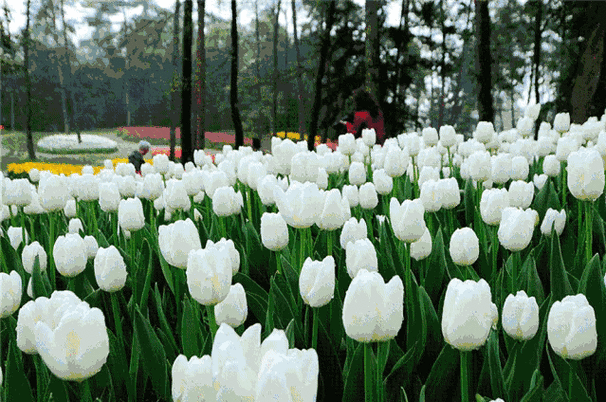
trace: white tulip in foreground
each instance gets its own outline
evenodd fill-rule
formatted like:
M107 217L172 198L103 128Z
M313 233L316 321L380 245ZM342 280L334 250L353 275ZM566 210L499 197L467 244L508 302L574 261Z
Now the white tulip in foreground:
M287 246L289 241L288 229L286 222L280 213L276 213L264 212L261 217L260 232L263 245L270 250L275 251L281 250Z
M395 276L386 284L379 273L361 269L351 283L346 293L343 306L343 322L347 336L361 342L373 342L393 339L401 328L403 320L403 300L404 294L403 283L399 276Z
M185 269L187 266L188 255L191 250L198 250L202 248L201 243L197 229L194 223L189 218L167 225L161 225L158 230L158 240L161 253L166 261L171 265L180 268Z
M479 240L473 229L467 227L458 229L452 234L450 241L450 246L449 250L452 259L455 264L466 266L472 265L479 258Z
M103 290L107 292L112 292L120 290L124 287L127 275L126 266L124 260L116 247L112 245L107 248L99 248L94 259L94 268L95 276L98 286Z
M491 328L498 320L498 313L496 305L491 300L491 291L487 282L483 279L477 282L470 280L463 282L457 278L453 278L449 283L445 295L441 326L443 336L448 344L461 351L469 351L481 347L487 340Z
M299 287L301 296L305 303L313 307L320 307L326 305L334 297L335 279L335 262L333 256L327 256L321 261L313 261L308 257L305 261L301 270L299 281Z
M22 277L15 271L11 271L10 275L3 272L0 275L0 319L5 318L13 314L20 306L22 294Z
M235 328L243 324L248 315L248 309L244 287L239 283L236 284L231 286L228 296L221 302L215 305L214 310L216 322L218 325L225 323L233 328Z
M579 360L591 355L596 351L597 345L596 319L594 310L583 294L578 294L574 296L567 296L561 301L557 301L552 305L548 316L547 327L548 339L549 343L555 352L560 356L568 359Z
M175 360L172 367L172 393L173 401L267 401L271 400L288 401L315 401L317 394L319 367L318 356L314 349L304 350L290 349L284 331L275 329L261 344L261 324L256 324L245 330L241 337L228 325L222 324L216 333L211 354L199 358L195 356L188 360L184 355L179 355Z
M515 296L511 294L508 295L503 306L502 317L502 324L504 329L508 335L517 340L530 340L536 333L539 326L539 307L534 297L528 297L525 292L522 290L517 292Z
M24 352L30 354L39 354L44 362L53 374L64 380L82 381L98 373L106 361L109 354L109 340L103 312L97 308L90 308L88 303L81 301L72 291L54 291L50 298L40 297L25 304L19 311L16 330L17 334L17 345Z

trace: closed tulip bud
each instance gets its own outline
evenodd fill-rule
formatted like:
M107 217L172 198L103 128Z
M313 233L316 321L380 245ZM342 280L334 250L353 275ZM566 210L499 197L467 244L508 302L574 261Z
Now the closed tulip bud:
M349 204L347 200L342 198L338 189L332 189L324 194L324 201L321 212L316 223L320 229L327 230L334 230L342 227L348 217L347 211L349 208ZM346 204L344 205L343 200Z
M555 155L547 155L544 160L543 163L543 171L547 176L554 177L558 176L560 172L560 160L559 162Z
M119 209L120 203L122 199L118 188L112 183L100 183L99 188L99 204L101 209L105 212L117 211Z
M430 255L432 250L432 240L431 235L428 229L426 229L422 237L418 241L411 243L410 254L415 261L419 261L424 259Z
M187 267L188 255L191 250L198 250L202 248L201 243L197 229L193 222L189 218L185 220L180 220L168 225L161 225L158 229L158 241L160 250L164 258L170 265L184 269Z
M601 155L594 149L587 149L583 148L576 152L572 152L568 157L567 172L568 172L567 181L568 187L572 195L579 200L586 201L594 201L603 193L605 182L604 164Z
M450 239L450 254L452 259L455 264L466 266L472 265L476 261L479 256L479 240L473 229L467 227L455 230Z
M320 307L326 305L334 297L335 281L335 262L333 256L327 256L321 261L313 261L308 257L305 261L301 270L299 281L299 286L300 294L306 304L312 307Z
M352 162L349 168L349 181L351 184L360 186L362 184L366 182L366 169L363 163L359 162Z
M373 172L373 181L377 193L383 195L387 195L392 191L393 187L393 179L386 173L384 169L379 169Z
M532 202L534 195L534 187L533 183L528 183L524 181L518 180L511 183L508 190L510 206L519 208L524 209L528 208Z
M36 183L39 181L40 177L40 173L38 169L34 168L31 168L29 172L29 177L32 183Z
M376 133L375 129L363 129L362 132L362 139L364 143L367 147L372 147L376 142Z
M3 191L4 201L3 199L4 204L11 206L14 205L20 206L24 206L29 205L32 201L32 193L30 187L30 183L28 179L17 179L13 180L6 180L4 183L5 188Z
M374 209L378 204L378 198L374 183L369 182L360 186L359 191L359 204L361 208L366 209Z
M228 255L215 248L191 250L188 256L186 272L187 283L190 294L200 304L208 306L213 306L224 300L227 296L230 289L232 276L231 263Z
M511 178L514 180L526 180L528 176L529 172L529 166L528 161L525 157L521 156L514 156L511 160Z
M288 229L286 223L286 222L280 213L273 213L265 212L261 217L261 222L260 229L262 242L265 247L273 251L277 251L281 250L287 246L289 241Z
M531 136L533 132L534 120L528 117L524 117L519 119L517 123L516 128L522 137L527 137Z
M536 188L540 191L544 186L548 178L548 176L544 174L539 175L535 174L533 178L533 182Z
M493 182L500 184L506 183L508 181L512 178L512 158L510 154L506 153L501 153L491 158L491 178Z
M221 302L215 305L214 308L215 317L217 325L224 323L234 328L235 328L243 324L246 319L248 314L248 310L245 291L243 287L240 283L231 286L227 297Z
M36 255L39 259L39 265L40 271L45 271L47 266L47 254L43 247L39 243L38 241L35 241L30 244L24 247L22 253L22 264L24 269L27 273L32 274L34 262Z
M23 228L21 227L9 227L7 231L7 234L9 238L9 241L14 250L16 251L23 241ZM29 237L27 231L25 231L26 238L24 244L29 242Z
M420 195L420 199L426 212L438 212L441 208L441 194L440 190L438 186L438 181L432 180L427 180L422 184Z
M432 127L427 127L422 130L422 134L423 140L426 146L435 146L438 142L439 138L438 137L438 133L436 129Z
M535 297L528 297L525 292L522 290L517 292L515 296L512 293L508 295L503 306L502 317L502 322L503 328L509 336L517 340L528 340L534 337L539 327L539 308L537 303Z
M385 172L391 177L399 177L403 175L408 167L410 158L408 153L404 150L400 150L400 148L396 146L390 146L387 150L385 156L384 164Z
M0 275L0 319L5 318L11 315L19 308L22 295L22 280L20 275L15 271L11 271L10 275L3 272Z
M164 192L164 200L165 204L173 210L189 210L191 207L191 202L187 193L184 183L180 180L174 179L170 179L167 183L166 188Z
M352 281L346 293L343 305L343 322L347 336L359 342L373 342L394 339L403 324L403 304L404 291L401 278L396 274L386 285L378 272L371 272L361 269Z
M121 197L129 198L133 198L135 196L137 187L137 182L133 175L128 175L123 177L117 176L113 179L118 186L119 194L120 192ZM133 166L130 163L129 166Z
M259 180L257 187L257 192L260 198L263 205L267 206L274 205L275 201L273 195L274 189L277 185L277 181L276 176L268 174Z
M461 199L459 186L457 180L453 177L454 178L443 179L438 181L438 187L440 192L442 204L442 208L446 209L450 209L454 208L460 204Z
M307 228L316 223L323 204L323 197L316 183L307 182L302 184L294 181L285 193L279 188L274 189L274 198L279 211L289 226L296 228Z
M129 199L120 201L118 211L118 220L121 228L130 232L142 229L145 225L145 218L141 201L137 198L131 198Z
M480 204L480 210L483 221L488 225L498 225L500 222L503 209L510 206L509 199L509 192L505 189L492 189L483 191Z
M83 240L86 248L87 259L93 259L96 255L99 248L97 240L92 236L85 236Z
M419 240L425 231L426 225L424 219L424 208L420 199L410 200L406 200L400 205L396 198L391 198L390 205L390 220L394 233L399 240L409 243Z
M467 160L470 177L477 182L482 182L491 179L492 175L492 167L490 154L486 151L478 151L471 154Z
M127 274L126 265L121 255L114 245L107 248L99 248L94 258L94 268L95 276L98 286L103 290L107 292L113 292L121 290L125 285Z
M474 138L479 142L485 144L490 142L495 133L494 128L492 122L480 121L477 125L476 130L474 133Z
M441 169L435 167L429 166L423 166L420 170L418 180L418 184L419 188L423 187L424 183L430 180L438 181L440 178L439 174ZM409 176L412 182L412 176L410 175L412 172L412 164L409 167Z
M69 223L68 228L69 233L79 233L80 231L84 232L83 226L81 220L78 218L72 218L74 219L70 219Z
M533 120L533 121L538 119L540 113L541 105L539 104L531 104L526 107L525 113L525 117L527 117Z
M64 208L70 196L68 188L64 178L54 175L50 175L40 181L38 192L41 206L47 211L57 211Z
M78 199L84 201L93 201L98 200L99 194L99 178L91 174L85 174L78 177L77 184Z
M569 113L559 113L555 115L554 124L554 130L555 130L561 133L566 132L569 130L570 126L570 117Z
M239 213L243 205L243 200L242 195L239 190L236 194L234 187L229 186L225 187L221 187L216 190L213 196L212 201L213 212L218 216L224 217L234 215Z
M340 152L345 155L353 155L356 150L356 145L355 138L352 133L343 134L338 136L338 147Z
M456 144L456 134L455 130L452 126L446 125L445 126L441 126L439 131L440 141L444 147L450 147Z
M159 173L150 173L145 176L143 183L143 189L140 195L141 198L147 199L152 201L162 196L164 189L164 183L162 177ZM147 164L141 165L146 166Z
M575 138L571 136L566 136L558 139L555 157L561 162L566 161L570 153L577 151L579 148L579 144Z
M486 341L491 328L498 320L498 311L496 306L491 300L491 291L487 282L483 278L476 282L469 280L463 282L457 278L453 278L448 285L444 301L444 306L441 325L443 337L448 344L461 351L470 351L481 347Z
M551 236L552 229L556 229L555 230L558 236L561 236L565 226L566 220L566 211L563 209L558 213L555 209L549 208L546 213L540 228L542 234L549 237Z
M342 249L346 249L347 244L350 242L355 242L356 240L367 239L367 228L366 223L364 219L360 219L359 223L354 216L344 223L340 237L340 244Z
M502 216L498 232L498 236L500 244L509 251L520 251L526 248L529 244L531 240L537 216L535 211L529 209L525 211L518 208L508 207L502 210Z
M358 272L362 269L364 269L370 272L378 270L378 261L375 248L372 242L369 239L366 238L347 243L345 250L346 252L346 263L347 271L351 278L355 278Z
M595 353L597 346L597 342L596 319L594 309L588 302L585 294L578 294L574 296L567 296L561 301L557 301L552 305L548 315L547 330L549 343L555 352L563 358L576 360L580 360Z
M85 269L88 256L87 254L86 245L82 237L78 234L69 233L63 236L59 236L56 240L53 247L53 256L57 270L62 276L73 277L81 273Z
M325 169L323 168L319 168L317 177L315 181L320 189L326 190L328 186L328 175Z
M173 401L177 402L192 401L215 401L217 392L214 388L212 372L212 360L210 356L206 355L201 358L193 355L188 362L185 355L179 355L174 361L171 372L172 378L172 393Z
M92 308L85 302L81 301L74 295L78 302L71 305L61 304L55 314L61 314L53 320L40 320L35 324L34 331L37 351L46 365L54 375L63 380L82 381L99 372L106 361L109 354L109 340L103 312L97 308ZM51 297L51 306L53 303L53 296L59 292L55 291Z
M359 205L359 190L357 186L355 185L344 185L343 188L342 192L345 197L347 197L350 207L351 208L353 208Z
M206 244L205 249L208 249L212 247L219 251L220 253L228 256L229 258L232 274L235 275L239 271L240 261L240 255L235 246L233 240L229 239L222 238L215 243L212 240L208 239Z
M69 200L68 200L64 208L64 213L67 218L75 218L77 214L76 205L75 199L71 199Z

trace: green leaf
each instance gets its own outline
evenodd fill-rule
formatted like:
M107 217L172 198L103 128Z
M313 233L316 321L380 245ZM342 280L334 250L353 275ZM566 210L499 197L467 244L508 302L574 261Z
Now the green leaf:
M475 193L476 189L474 188L473 181L470 177L465 184L464 195L465 217L465 221L469 223L473 222L474 218L475 198Z
M567 361L551 351L548 343L544 346L546 347L549 363L554 377L554 381L559 383L561 388L565 391L570 401L591 402L591 400L586 389L583 385L577 373L576 364L573 366Z
M387 400L394 400L399 391L401 386L406 387L411 380L412 374L415 368L414 359L414 355L415 347L413 347L400 358L391 370L389 374L385 377L384 382L386 389Z
M505 385L499 353L499 348L498 335L496 331L491 331L488 341L488 362L490 373L490 380L492 391L492 395L501 397L505 400L510 400L509 396L506 391Z
M550 275L551 294L554 301L562 300L565 296L574 294L568 278L561 252L559 237L557 236L551 236Z
M164 258L160 250L157 236L155 236L151 233L147 227L144 230L144 234L147 239L149 243L154 249L154 251L158 257L163 275L172 293L175 294L175 291L171 269L169 265Z
M34 298L34 300L39 297L50 297L51 292L49 287L47 288L43 280L43 275L40 270L39 258L40 257L36 255L33 266L32 275L32 291Z
M21 353L17 346L15 341L11 340L8 346L8 356L6 368L5 379L3 385L6 389L7 401L34 401L31 387L25 373L21 359ZM56 378L54 375L51 376Z
M358 343L353 355L349 366L347 372L344 373L345 381L345 385L343 397L343 401L360 401L364 400L365 391L364 386L364 346L362 343Z
M460 386L460 381L459 352L446 343L434 363L425 383L425 399L429 401L452 400L452 394L459 394Z
M196 306L194 306L190 300L186 298L183 302L183 307L181 333L181 338L183 349L183 354L189 359L199 353L201 345L200 344L200 316Z
M542 376L539 371L540 370L535 370L532 377L531 382L530 388L526 394L525 394L521 400L521 402L542 402L543 394L543 386L544 380Z
M122 344L108 328L108 333L110 349L110 353L108 357L107 363L110 368L110 373L113 379L113 384L120 395L122 387L127 387L129 395L134 395L134 389L132 389L132 384L129 377L128 368L126 361L126 355Z
M538 305L541 305L545 298L544 289L537 271L536 267L536 263L534 257L534 249L529 255L522 267L522 284L521 288L525 290L528 296L530 297L534 296L536 300Z
M170 355L178 355L178 350L177 343L174 337L173 332L174 332L170 327L164 312L164 309L162 305L162 301L158 287L158 285L156 282L153 294L155 303L156 311L160 324L161 329L169 341L170 348L172 349L168 351Z
M166 355L161 343L150 324L148 319L143 316L137 307L135 323L137 330L137 336L143 352L140 357L143 361L143 368L152 381L152 385L157 394L162 397L168 399L170 398L169 379L167 372Z
M294 319L291 319L285 330L285 333L289 342L289 348L295 348L295 336L294 327L295 327L294 323Z
M435 236L432 240L432 251L429 257L429 262L428 266L430 269L426 271L425 288L433 303L434 307L438 306L440 297L444 287L445 268L447 266L442 228L439 228ZM446 280L450 280L451 278L446 278Z

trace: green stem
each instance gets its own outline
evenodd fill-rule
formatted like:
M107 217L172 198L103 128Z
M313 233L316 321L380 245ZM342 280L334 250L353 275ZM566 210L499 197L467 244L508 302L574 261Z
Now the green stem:
M317 347L318 327L318 314L319 316L317 309L311 308L313 317L312 334L312 348L317 351Z
M363 344L364 350L364 382L365 388L365 402L375 402L373 398L373 390L372 367L372 344L367 342Z
M495 285L497 268L497 262L499 242L498 237L498 226L494 226L492 229L492 265L491 282L493 286Z
M470 352L460 351L460 369L461 391L461 402L470 402L469 395L469 390L468 373Z
M98 232L98 226L96 210L96 206L99 203L95 201L91 201L89 204L90 210L92 215L93 227L93 234L95 238Z
M275 251L274 254L276 258L276 267L279 274L282 275L282 269L281 256L281 252L279 251Z
M564 208L565 210L567 198L567 182L566 167L565 167L563 162L561 162L560 170L561 178L561 189L562 199L562 208Z
M385 348L389 344L386 342L378 342L377 345L376 373L377 399L379 402L383 402L385 400L383 386L383 370L382 363L379 359L379 356L383 356L381 349Z
M414 303L412 290L411 267L411 263L410 246L407 242L404 245L404 251L405 255L404 257L405 267L404 271L405 287L406 308L407 314L406 325L407 323L407 335L406 339L407 351L412 347L413 339L411 339L412 330L411 323L414 322Z
M117 339L121 344L124 340L122 327L121 320L121 316L119 307L116 293L110 293L110 297L112 308Z
M218 328L215 317L214 306L208 305L206 307L209 323L209 325L211 337L211 343L214 342L214 338Z
M587 201L585 207L586 205L586 214L585 218L586 226L586 248L585 252L586 256L586 265L591 260L592 256L592 243L593 239L592 232L592 227L593 205L593 201Z
M297 269L300 274L304 261L304 254L305 238L304 233L305 235L305 229L298 229L299 233L300 237L299 235L300 240L299 245L300 250L299 251L300 259L299 257L299 262L297 265Z
M49 268L48 270L50 282L53 290L56 289L55 272L55 267L53 255L54 239L54 224L55 226L54 217L54 212L49 212L48 217L49 215L49 245L47 249L48 255Z
M327 256L328 256L332 255L333 241L333 231L329 231L331 230L327 231L326 230L327 242Z

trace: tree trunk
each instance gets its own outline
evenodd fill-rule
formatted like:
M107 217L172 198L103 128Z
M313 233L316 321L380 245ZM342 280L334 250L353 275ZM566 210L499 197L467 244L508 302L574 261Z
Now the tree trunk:
M327 21L321 44L320 58L318 68L318 72L316 76L314 100L311 113L311 120L308 137L308 150L314 150L314 144L318 129L318 117L321 106L322 96L322 81L325 71L330 43L330 32L334 23L335 15L336 1L329 1L329 7L326 16Z
M197 0L198 10L198 33L197 40L196 71L196 87L195 85L197 118L196 125L196 134L197 142L193 148L204 149L205 145L206 115L206 70L205 47L205 36L204 32L205 26L205 0Z
M172 56L173 72L173 78L171 86L170 117L171 115L170 138L170 160L175 161L176 132L176 127L178 123L178 118L179 114L178 109L178 101L177 90L180 86L179 79L179 65L178 61L179 49L179 28L180 0L176 0L175 9L173 31L173 52Z
M26 136L28 155L30 160L35 160L36 158L31 127L32 114L31 101L31 80L29 68L30 23L30 5L31 1L27 0L26 13L26 24L24 42L24 65L26 89L26 108L25 113L26 117L25 126Z
M541 28L542 12L542 0L537 0L536 5L537 9L535 21L535 26L534 49L533 62L535 71L534 75L535 81L535 100L536 104L540 104L539 85L539 71L541 51L541 40L542 32Z
M273 66L272 89L272 135L276 137L277 131L277 114L278 92L278 47L279 19L279 15L281 7L281 0L278 0L275 11L273 39Z
M491 65L492 61L490 51L490 19L488 9L488 0L474 0L476 12L476 26L478 41L478 53L477 62L479 67L478 88L478 109L480 121L484 121L493 122L494 118L494 113L493 100L491 90Z
M64 6L64 2L65 1L61 0L61 13L63 28L64 52L65 64L68 68L67 73L68 71L66 86L70 88L69 92L70 96L68 101L71 100L71 127L75 130L77 134L78 142L82 143L80 130L76 122L76 118L77 114L76 112L77 106L75 102L75 95L74 97L75 86L73 82L73 78L71 70L71 63L69 57L67 31L65 19Z
M192 14L193 10L193 0L185 0L184 7L184 20L183 43L183 60L182 71L183 77L181 95L182 102L181 119L181 146L182 152L181 159L181 163L185 163L192 160L192 152L191 147L192 143L191 128L192 75L192 50L193 28Z
M395 74L396 76L394 90L394 103L398 104L403 96L401 98L400 83L400 78L403 70L407 64L407 53L404 54L405 59L405 63L400 63L400 57L404 43L399 42L397 46L396 56L396 60L395 64L396 68ZM408 35L408 20L409 4L409 0L402 0L401 8L401 12L398 30L400 33L404 32ZM404 27L402 22L404 19Z
M260 38L259 18L258 9L258 1L255 1L255 30L256 52L255 72L256 74L256 90L258 102L262 105L263 101L261 89L261 83L260 68L259 68L261 61ZM255 128L256 134L256 143L254 148L261 146L263 131L265 126L262 126L263 121L264 122L262 113L257 113L255 120L256 120Z
M378 14L379 2L376 0L366 0L365 4L366 32L366 44L365 48L366 70L365 85L368 92L372 94L375 99L379 101L378 90L378 79L379 72L378 63L379 49Z
M238 106L238 91L237 87L238 69L238 42L237 19L236 1L232 0L231 3L232 15L231 32L232 46L231 69L230 105L235 134L235 148L237 149L244 144L243 137L243 130L242 123Z
M15 131L15 122L14 103L14 94L11 90L10 96L11 98L11 130L14 131Z
M441 67L440 76L441 80L440 97L439 112L438 123L438 127L442 127L444 119L445 99L445 80L446 76L445 69L446 43L445 20L444 0L440 0L441 22L442 37L441 52L442 50L441 59Z
M294 39L294 43L296 51L297 59L297 87L298 109L299 131L301 138L303 138L305 131L305 111L303 97L303 84L302 79L303 73L302 64L302 60L300 52L298 36L296 16L296 11L295 0L292 0L293 26Z
M61 65L59 62L59 57L60 56L56 55L57 63L58 61L57 69L59 77L60 90L61 98L61 102L63 115L64 129L65 134L70 134L70 128L67 107L67 100L65 86L62 69L61 70Z

